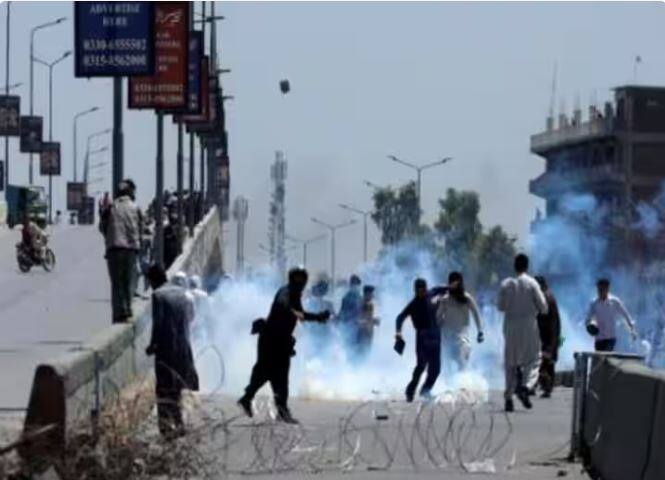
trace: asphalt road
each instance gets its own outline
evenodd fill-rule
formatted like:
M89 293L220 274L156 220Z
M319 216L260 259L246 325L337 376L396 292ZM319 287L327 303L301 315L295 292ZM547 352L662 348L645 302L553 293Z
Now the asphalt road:
M302 424L296 428L268 420L271 401L268 397L258 398L258 412L252 420L241 414L232 397L215 396L185 403L190 434L177 442L176 449L184 455L190 447L202 454L197 461L215 459L211 464L213 471L226 472L228 477L220 474L218 478L280 478L289 479L317 477L323 480L439 478L454 480L477 478L512 480L540 480L560 478L579 480L588 478L579 464L570 464L564 459L568 455L572 390L561 388L549 400L535 399L533 411L526 411L518 406L516 413L505 416L500 392L491 392L490 403L467 408L463 403L436 405L408 404L401 400L361 403L357 402L307 401L292 399L291 408ZM148 423L154 435L156 419L154 413ZM481 468L483 464L492 471L471 473L474 468Z
M13 412L19 414L27 405L34 369L41 360L55 356L76 346L110 323L110 287L103 255L103 239L94 226L75 226L64 225L52 227L50 244L56 255L57 263L54 270L48 274L40 267L34 267L27 275L19 272L15 258L15 245L20 239L20 228L9 231L6 227L0 227L0 323L2 330L0 337L0 411L5 417Z

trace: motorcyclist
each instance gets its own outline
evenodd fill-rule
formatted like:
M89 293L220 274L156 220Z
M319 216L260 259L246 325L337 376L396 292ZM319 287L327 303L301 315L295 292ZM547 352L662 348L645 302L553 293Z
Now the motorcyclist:
M24 217L22 233L22 246L29 254L35 263L40 263L42 256L42 249L47 245L47 236L44 230L26 214Z

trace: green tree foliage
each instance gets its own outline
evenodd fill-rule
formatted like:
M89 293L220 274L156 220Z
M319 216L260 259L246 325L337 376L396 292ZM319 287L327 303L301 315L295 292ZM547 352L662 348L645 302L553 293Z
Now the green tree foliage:
M477 281L479 285L491 285L496 283L513 272L513 260L516 253L516 238L508 235L501 226L494 226L487 233L482 235L476 249L477 253L477 264L480 267L477 272Z
M478 217L480 210L480 205L478 193L470 191L458 191L449 187L446 193L446 197L439 200L440 210L438 219L435 224L435 228L444 237L446 251L451 261L461 266L468 265L471 260L482 234L482 226Z
M418 235L421 228L417 194L415 182L410 182L398 189L387 187L377 189L374 194L374 211L370 216L382 233L382 244L387 245L393 245L402 241L411 239Z

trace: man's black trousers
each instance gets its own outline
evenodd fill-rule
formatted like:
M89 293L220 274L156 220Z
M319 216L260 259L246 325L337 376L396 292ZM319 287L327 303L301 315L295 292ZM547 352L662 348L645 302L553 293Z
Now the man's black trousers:
M414 395L423 372L427 369L427 377L421 389L421 393L429 393L436 381L439 375L441 366L441 337L438 327L437 329L417 331L416 338L416 351L417 363L413 373L412 378L406 389L406 395L408 399L412 399Z

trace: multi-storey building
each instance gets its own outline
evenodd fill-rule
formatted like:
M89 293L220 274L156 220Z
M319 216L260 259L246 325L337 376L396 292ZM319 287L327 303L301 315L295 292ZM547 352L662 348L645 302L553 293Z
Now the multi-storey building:
M545 213L538 215L532 226L532 234L537 238L555 218L577 228L580 234L604 239L605 264L622 265L638 263L644 265L656 260L664 253L665 237L654 224L660 222L661 208L654 201L659 194L665 178L665 87L628 86L617 87L614 91L614 102L607 102L602 110L591 105L587 117L583 118L581 110L576 109L571 118L561 113L556 124L552 117L547 119L546 131L531 136L531 151L545 159L545 172L529 182L530 192L545 200ZM645 232L640 214L645 206L651 213L649 231Z

